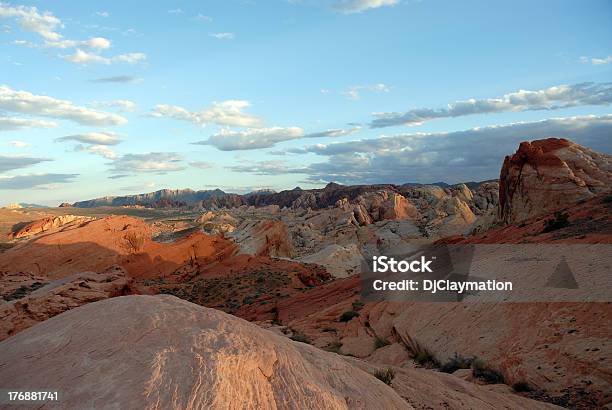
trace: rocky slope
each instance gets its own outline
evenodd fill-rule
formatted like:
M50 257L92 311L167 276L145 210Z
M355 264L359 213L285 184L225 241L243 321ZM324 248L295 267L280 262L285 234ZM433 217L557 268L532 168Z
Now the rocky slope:
M168 296L127 296L89 304L52 318L0 343L0 385L11 387L49 388L49 380L55 381L51 387L60 391L61 406L67 408L139 408L144 407L201 409L226 409L230 403L242 408L365 409L370 408L404 409L433 407L470 408L545 408L549 406L514 395L490 390L444 375L425 374L414 371L402 371L391 388L368 373L377 368L290 340L235 317ZM425 389L436 386L434 395L422 394L415 386Z
M536 216L543 215L612 190L612 157L603 153L599 153L565 139L550 138L548 139L522 143L516 153L505 158L500 177L499 216L505 223L514 223Z

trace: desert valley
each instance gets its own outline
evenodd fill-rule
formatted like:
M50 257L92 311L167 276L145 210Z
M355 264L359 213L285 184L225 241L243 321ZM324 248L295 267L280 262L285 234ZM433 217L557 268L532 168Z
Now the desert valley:
M609 302L372 302L361 300L360 274L365 259L430 244L555 244L595 246L612 245L612 157L564 139L551 138L523 143L500 164L500 179L459 184L345 185L330 183L325 188L229 194L222 191L162 190L148 194L92 199L50 208L26 208L15 205L0 210L0 295L0 386L53 388L61 392L62 406L92 408L120 402L122 408L197 408L272 408L530 408L608 408L612 403L612 309ZM524 267L539 275L537 261L526 261ZM609 267L611 254L602 255Z

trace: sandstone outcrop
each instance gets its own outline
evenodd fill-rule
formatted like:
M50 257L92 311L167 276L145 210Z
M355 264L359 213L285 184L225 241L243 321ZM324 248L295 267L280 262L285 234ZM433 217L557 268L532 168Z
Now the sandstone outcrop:
M562 209L578 202L612 190L612 157L603 153L599 153L565 139L551 138L547 139L521 143L516 153L506 157L501 171L500 179L499 216L505 223L514 223Z
M9 235L10 239L18 239L38 234L50 230L58 228L71 223L82 223L90 221L96 218L73 215L61 215L59 216L49 216L32 222L16 230Z
M0 341L40 322L69 310L85 304L130 293L131 280L121 268L115 267L100 273L87 272L73 274L46 284L21 298L15 299L0 305Z
M173 408L224 409L232 405L243 408L365 409L370 408L406 409L412 407L389 387L366 372L351 365L338 356L272 333L245 321L216 310L204 308L170 296L126 296L86 305L50 319L0 343L0 386L48 387L50 380L54 381L53 387L61 392L62 408L118 407L127 408L155 407L169 409Z

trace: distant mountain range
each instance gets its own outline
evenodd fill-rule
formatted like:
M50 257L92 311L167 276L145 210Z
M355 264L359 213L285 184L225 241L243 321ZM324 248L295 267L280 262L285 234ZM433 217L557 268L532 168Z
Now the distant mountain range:
M79 208L88 208L106 206L143 206L157 208L165 208L187 206L201 206L205 208L236 207L243 205L263 206L267 205L292 206L297 201L313 207L323 207L332 205L339 199L345 197L351 200L364 193L384 189L395 191L399 193L407 189L422 186L438 186L446 189L452 185L442 182L427 184L408 183L401 185L388 184L370 185L342 185L331 182L325 188L304 190L299 187L289 190L278 192L271 190L264 190L243 194L227 193L219 189L210 190L174 189L164 189L153 192L133 195L119 196L109 196L76 202L71 206ZM471 188L480 184L480 182L469 182L465 184ZM71 204L63 204L60 206L67 206Z

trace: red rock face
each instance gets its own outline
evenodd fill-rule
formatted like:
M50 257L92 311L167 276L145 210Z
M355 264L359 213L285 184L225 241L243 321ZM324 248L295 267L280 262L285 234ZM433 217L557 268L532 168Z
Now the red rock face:
M516 153L506 157L500 175L499 200L499 218L506 223L514 223L565 208L582 200L591 198L599 194L612 190L612 156L596 152L565 139L550 138L548 139L521 143Z

